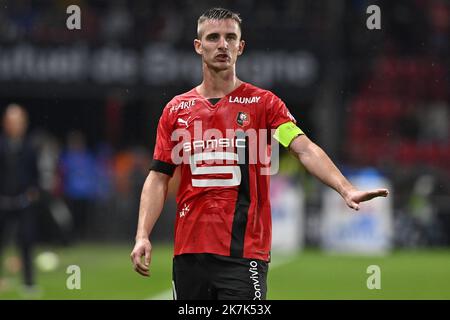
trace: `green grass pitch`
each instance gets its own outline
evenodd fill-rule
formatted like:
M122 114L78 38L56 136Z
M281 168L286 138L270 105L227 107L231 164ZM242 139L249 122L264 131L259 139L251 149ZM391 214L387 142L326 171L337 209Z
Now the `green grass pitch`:
M269 273L268 288L268 299L450 299L450 250L396 251L384 257L329 255L316 250L307 250L292 256L274 255ZM163 245L155 245L153 253L151 278L143 278L134 272L129 257L131 246L117 245L103 245L97 244L55 249L51 250L58 254L60 261L58 269L50 272L39 271L37 275L39 291L33 295L25 295L20 286L20 275L5 271L8 286L0 292L0 299L113 299L148 299L157 298L162 299L171 297L171 279L172 247ZM81 269L81 290L68 290L65 283L70 275L65 271L69 265L78 265ZM369 276L366 268L371 265L378 265L381 271L381 289L368 290L366 282ZM8 249L4 256L10 256L15 252ZM39 248L38 253L49 248Z

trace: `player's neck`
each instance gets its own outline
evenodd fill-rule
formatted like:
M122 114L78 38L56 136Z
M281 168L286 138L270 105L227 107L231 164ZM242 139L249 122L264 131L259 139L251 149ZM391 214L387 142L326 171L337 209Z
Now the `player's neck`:
M233 91L242 84L242 81L237 78L234 68L230 70L222 71L217 72L208 68L204 66L203 75L203 81L196 89L199 94L208 99L213 98L220 98L228 94Z

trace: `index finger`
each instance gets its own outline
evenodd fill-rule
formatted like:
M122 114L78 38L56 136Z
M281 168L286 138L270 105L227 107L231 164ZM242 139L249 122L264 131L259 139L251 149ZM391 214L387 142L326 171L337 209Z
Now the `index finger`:
M142 264L140 265L136 265L134 269L135 271L143 276L148 277L150 277L150 273L148 269L146 270L144 270Z
M378 196L382 196L386 197L389 193L390 192L386 189L378 189L374 191L373 190L373 194L377 195Z

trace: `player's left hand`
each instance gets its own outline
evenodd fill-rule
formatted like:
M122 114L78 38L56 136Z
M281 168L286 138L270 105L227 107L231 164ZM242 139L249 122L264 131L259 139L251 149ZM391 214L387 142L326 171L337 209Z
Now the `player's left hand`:
M344 197L345 200L348 206L353 209L358 211L360 207L359 208L359 203L361 202L368 201L374 198L379 197L387 197L389 193L390 192L386 189L379 189L368 191L360 191L355 189L347 193Z

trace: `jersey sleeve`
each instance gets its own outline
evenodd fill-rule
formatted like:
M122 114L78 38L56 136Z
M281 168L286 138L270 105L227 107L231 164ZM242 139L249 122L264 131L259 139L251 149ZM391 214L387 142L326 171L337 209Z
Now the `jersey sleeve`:
M273 136L275 139L285 147L288 147L291 142L299 135L304 134L302 130L298 128L296 119L292 116L285 104L279 97L270 92L266 102L267 127L271 129L276 129L276 130Z
M282 100L273 93L269 92L266 102L267 127L271 129L277 129L281 124L289 122L297 123L296 119L292 116L285 104Z
M175 142L171 138L173 130L173 126L170 121L169 108L166 107L163 111L158 123L156 140L151 168L151 170L157 171L168 175L172 176L176 167L172 159L172 152Z

